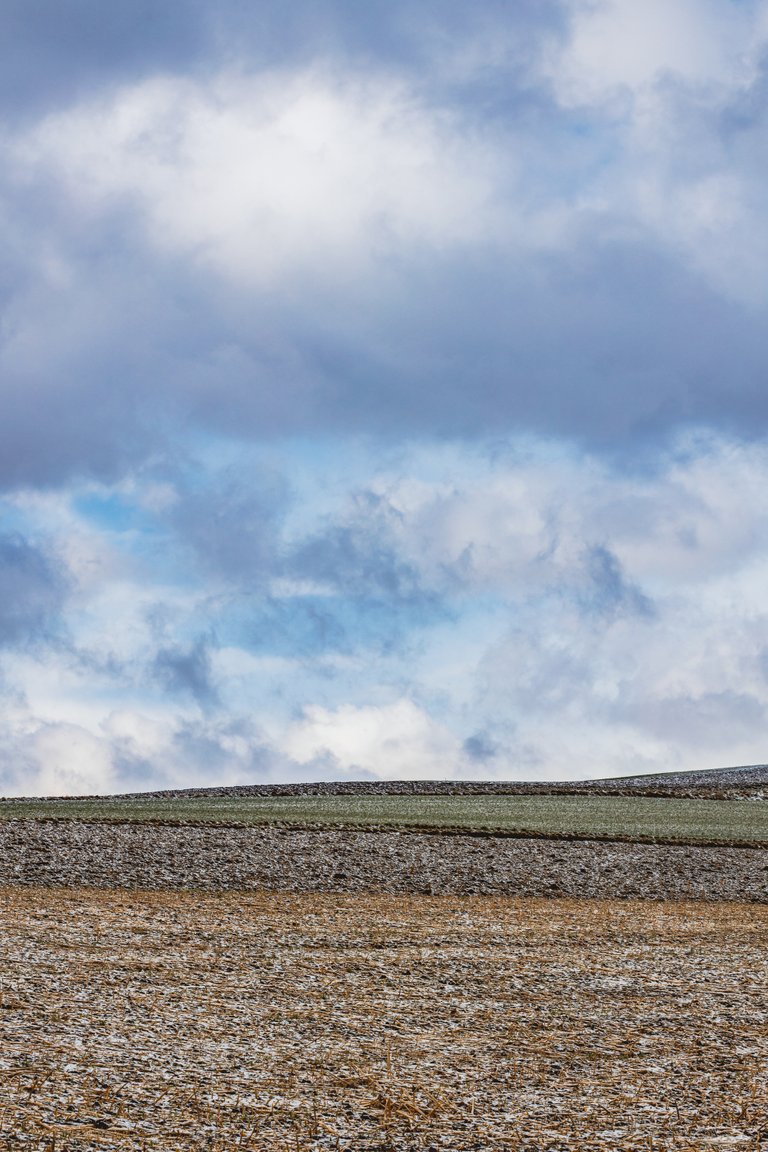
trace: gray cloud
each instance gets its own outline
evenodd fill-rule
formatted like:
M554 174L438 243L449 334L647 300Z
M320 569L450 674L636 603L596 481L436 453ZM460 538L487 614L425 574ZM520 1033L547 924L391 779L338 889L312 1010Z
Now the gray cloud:
M609 549L602 545L595 545L588 549L586 555L586 568L591 587L581 598L582 605L589 611L610 618L625 614L650 619L655 615L654 605L638 586L627 579L617 558Z
M206 264L203 239L186 250L163 244L147 230L148 205L128 185L84 208L77 194L94 176L67 156L63 173L12 156L2 186L10 272L0 274L0 367L5 381L0 406L0 485L57 484L75 476L116 477L194 431L258 440L277 436L370 434L394 437L470 437L526 431L569 438L620 458L636 455L694 424L750 437L768 431L763 310L741 297L731 281L747 280L754 198L764 179L762 69L749 85L719 98L668 79L663 93L674 133L683 143L660 158L630 157L622 168L622 142L633 128L607 106L571 107L556 103L550 78L532 63L568 38L565 7L491 1L471 10L457 3L359 5L343 0L317 5L208 5L186 0L169 10L118 0L106 7L91 0L28 4L13 0L3 8L8 35L0 38L0 71L9 101L28 102L36 117L89 94L92 84L112 94L124 83L166 72L204 82L240 48L246 72L329 61L339 84L375 63L409 89L402 120L423 114L459 154L495 157L487 208L501 219L500 234L430 243L378 215L368 228L377 257L363 273L342 274L332 249L307 247L306 265L273 288L225 279ZM650 175L671 206L733 180L734 221L722 242L724 283L717 283L717 243L704 228L698 250L683 236L672 206L663 225L644 217L626 190ZM539 200L563 226L556 240L528 247L504 236L505 229ZM23 154L31 119L13 137ZM576 209L582 195L595 206Z
M703 278L657 247L649 236L630 241L607 240L600 234L609 224L596 219L590 232L564 254L530 257L524 267L507 266L495 256L413 271L412 291L400 298L396 312L383 312L386 328L361 328L359 343L348 333L342 343L319 340L314 352L341 396L334 422L386 428L399 434L433 432L456 436L519 428L577 439L592 447L631 449L691 424L715 424L747 434L766 428L768 401L761 384L766 368L758 315L716 294ZM368 388L354 387L362 378Z
M0 101L8 113L38 112L50 105L74 99L101 85L119 83L154 70L186 66L199 59L208 41L199 3L183 0L172 7L159 7L150 0L119 0L105 7L96 0L31 0L5 0L0 21Z
M281 571L280 530L289 499L288 485L280 475L252 468L244 475L233 469L212 478L203 477L198 485L180 487L180 500L170 509L168 520L178 540L189 548L202 571L209 575L221 576L246 590L254 590Z
M387 500L371 491L357 492L348 509L286 553L282 571L294 580L307 582L312 592L270 600L257 613L254 634L260 644L311 657L330 652L376 651L390 653L412 644L411 630L426 628L449 617L451 609L443 594L432 589L411 561L404 556L394 528L400 516Z
M654 700L628 700L622 708L617 709L617 714L673 745L687 743L701 749L722 750L726 756L728 748L763 727L765 723L766 710L764 702L747 691L735 691L725 687L722 691L702 692L696 695L685 694Z
M199 637L195 642L187 646L176 644L161 648L156 655L152 669L155 678L170 693L189 694L201 705L208 706L218 702L218 695L213 679L210 651L211 643L209 637Z
M483 765L494 760L499 750L497 744L485 733L474 733L463 741L463 749L471 761Z
M390 521L399 517L388 501L372 492L363 492L357 496L351 516L343 522L329 525L326 531L316 535L301 545L289 559L288 570L299 576L328 585L345 597L384 598L391 602L416 603L425 606L432 598L413 565L400 556L390 529Z
M173 346L177 346L183 326L170 296L170 286L124 213L87 236L63 210L55 190L46 188L31 196L16 189L6 198L18 214L16 242L27 248L26 266L6 296L0 328L0 365L4 380L0 407L0 487L54 485L83 476L111 481L164 446L168 427L163 415L165 387L158 387L158 379L166 380ZM44 265L54 250L63 282Z
M538 774L566 751L586 771L596 744L633 767L665 765L671 748L696 758L727 738L751 757L763 726L768 622L763 616L764 440L768 441L765 176L766 48L754 4L621 6L525 1L298 0L294 3L188 0L7 0L0 7L0 479L23 535L0 534L0 622L6 714L0 744L46 787L215 777L337 771L372 756L376 771L391 771L368 738L399 717L401 764L415 765L423 753L482 774L524 763ZM275 735L275 747L241 717L253 711ZM76 598L67 617L69 585L55 557L66 554Z
M0 534L0 645L23 645L51 634L64 603L66 592L66 580L59 566L46 553L17 534Z
M633 456L688 425L710 426L752 437L768 430L768 398L763 383L768 367L761 314L716 293L704 278L643 237L607 241L600 221L569 251L507 266L497 254L406 261L394 287L383 299L372 282L347 297L300 299L287 306L252 297L247 316L229 292L217 299L192 267L163 268L145 247L144 263L115 251L113 271L80 265L75 285L63 296L48 289L22 294L8 307L16 339L0 347L6 382L0 402L0 485L55 483L83 474L112 479L193 428L258 440L279 435L370 433L387 437L472 437L526 430L576 439L595 450Z
M520 66L541 51L541 34L562 35L567 23L562 6L552 1L490 0L471 8L455 0L426 0L416 8L405 0L371 0L363 6L353 0L297 0L289 6L272 2L249 5L230 0L211 5L202 0L178 0L171 6L159 6L150 0L115 0L107 6L94 0L5 0L0 21L0 102L9 116L35 113L113 85L164 72L200 72L236 57L253 70L321 59L350 60L367 67L392 68L424 74L440 68L441 59L452 61L458 48L489 37L507 48L495 70L485 67L481 83L473 70L469 79L481 94L504 63L509 86L511 63ZM463 91L468 85L464 69L454 79Z

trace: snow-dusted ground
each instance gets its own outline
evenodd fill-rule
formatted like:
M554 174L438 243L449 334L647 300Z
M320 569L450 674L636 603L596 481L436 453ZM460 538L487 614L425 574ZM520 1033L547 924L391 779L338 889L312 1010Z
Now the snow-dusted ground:
M0 1148L10 1150L77 1152L438 1152L635 1152L730 1148L768 1152L767 907L726 905L395 896L152 893L0 887L2 1010L0 1014Z

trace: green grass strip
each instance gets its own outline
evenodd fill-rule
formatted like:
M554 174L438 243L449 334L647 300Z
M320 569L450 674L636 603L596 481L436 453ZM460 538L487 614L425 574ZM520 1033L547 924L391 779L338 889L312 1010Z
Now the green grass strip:
M0 819L49 819L123 821L156 821L252 825L274 824L406 827L483 831L530 832L537 835L590 836L712 842L768 841L768 802L624 797L542 796L313 796L305 797L187 798L135 800L38 800L0 802Z

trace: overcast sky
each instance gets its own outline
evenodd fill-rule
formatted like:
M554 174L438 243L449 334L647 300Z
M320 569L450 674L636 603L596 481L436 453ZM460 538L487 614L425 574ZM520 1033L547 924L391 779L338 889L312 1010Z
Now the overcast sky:
M564 778L760 762L768 757L768 3L749 0L273 0L1 0L0 22L0 794L92 793L196 784L367 777Z

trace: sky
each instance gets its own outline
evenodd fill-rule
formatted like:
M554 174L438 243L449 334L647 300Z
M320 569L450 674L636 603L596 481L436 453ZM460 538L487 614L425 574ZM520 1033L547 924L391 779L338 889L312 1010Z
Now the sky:
M314 0L173 0L1 0L0 14L0 795L89 794L188 786L323 779L566 779L764 762L768 744L768 2L752 0Z

